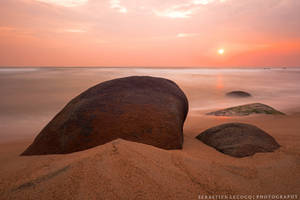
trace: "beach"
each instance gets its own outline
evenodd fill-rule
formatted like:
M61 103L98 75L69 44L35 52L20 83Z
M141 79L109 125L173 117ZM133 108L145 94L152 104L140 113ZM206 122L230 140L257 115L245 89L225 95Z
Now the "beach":
M37 68L0 68L1 91L0 120L0 199L190 199L203 199L205 195L254 195L253 199L260 199L255 195L293 195L300 198L300 99L300 68L278 68L267 69L259 68L234 68L222 69L214 68L194 69L178 68L174 69L164 68ZM104 81L132 75L164 77L174 81L185 93L189 101L189 112L184 127L184 141L182 150L164 150L152 146L120 139L86 150L69 154L60 155L20 156L44 126L73 98L91 86ZM277 151L269 153L258 153L252 156L241 158L230 157L194 138L208 128L228 122L240 122L255 125L273 136L281 146ZM249 103L263 103L271 106L287 115L271 115L257 114L246 116L211 116L205 114L211 111ZM252 94L252 98L242 99L226 98L225 93L234 90L243 90Z

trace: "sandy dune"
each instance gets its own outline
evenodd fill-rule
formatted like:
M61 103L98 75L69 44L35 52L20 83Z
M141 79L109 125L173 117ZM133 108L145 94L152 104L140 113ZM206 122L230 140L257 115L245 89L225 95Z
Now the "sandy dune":
M275 116L255 115L248 117L242 117L230 118L206 116L202 113L192 112L188 117L185 127L185 138L183 150L164 150L151 146L127 141L119 139L109 143L85 151L64 155L31 156L23 157L18 156L30 143L34 136L25 141L1 144L0 151L0 199L111 199L197 199L198 195L211 194L299 194L300 182L300 114L295 114L284 116ZM261 153L253 156L240 159L227 156L193 138L200 132L215 125L232 121L244 122L254 124L263 129L275 138L282 147L274 153Z

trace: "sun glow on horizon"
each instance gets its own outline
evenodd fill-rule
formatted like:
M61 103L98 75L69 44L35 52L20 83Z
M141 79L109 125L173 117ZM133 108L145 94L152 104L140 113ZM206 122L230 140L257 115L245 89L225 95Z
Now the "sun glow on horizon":
M219 55L223 55L225 52L226 51L222 48L223 49L218 49L218 53Z

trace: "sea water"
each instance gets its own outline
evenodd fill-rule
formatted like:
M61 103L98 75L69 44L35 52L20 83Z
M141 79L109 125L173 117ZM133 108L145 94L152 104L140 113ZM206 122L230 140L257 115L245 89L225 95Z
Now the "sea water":
M300 107L300 68L127 68L123 67L105 68L98 67L96 68L81 67L75 68L67 68L49 67L45 68L25 67L21 68L1 67L0 72L0 142L4 142L8 140L25 138L29 135L36 135L54 116L58 112L73 98L90 87L104 81L127 76L149 76L162 77L175 81L188 97L189 103L189 115L204 115L208 112L223 108L250 103L262 103L267 104L283 112L292 114L295 109ZM226 93L235 90L240 90L245 91L251 94L252 98L230 98L225 95Z

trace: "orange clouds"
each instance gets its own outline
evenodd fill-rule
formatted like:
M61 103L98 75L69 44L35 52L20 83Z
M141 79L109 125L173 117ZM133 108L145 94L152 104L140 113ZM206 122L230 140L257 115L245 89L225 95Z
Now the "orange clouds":
M88 66L226 66L279 66L283 65L300 66L299 55L300 37L300 15L298 11L300 7L299 1L287 0L268 0L264 1L256 0L167 0L163 2L156 0L142 1L126 0L107 0L103 1L87 0L12 0L0 2L0 66L27 65ZM221 46L227 52L221 56L216 53Z

